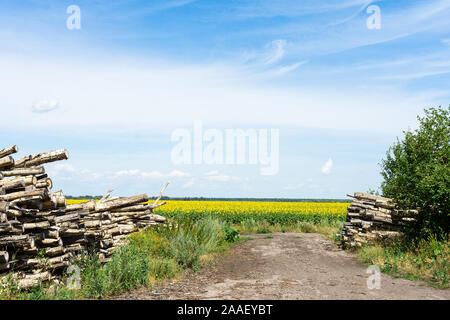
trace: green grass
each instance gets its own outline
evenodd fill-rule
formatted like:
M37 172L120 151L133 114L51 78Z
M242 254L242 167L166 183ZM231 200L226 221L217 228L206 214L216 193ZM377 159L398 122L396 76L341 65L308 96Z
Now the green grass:
M370 265L378 265L381 271L395 277L400 277L412 280L425 280L429 285L443 289L449 288L449 276L450 248L448 241L438 241L432 237L427 240L422 240L417 244L413 244L403 239L399 239L398 241L387 246L373 245L369 246L365 246L357 250L358 258L361 262Z

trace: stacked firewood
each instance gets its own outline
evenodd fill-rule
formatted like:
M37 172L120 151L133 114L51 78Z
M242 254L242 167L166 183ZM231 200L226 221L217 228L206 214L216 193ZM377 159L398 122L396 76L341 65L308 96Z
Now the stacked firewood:
M51 192L53 184L42 165L51 162L68 159L68 154L66 150L51 151L15 160L10 156L18 151L17 145L0 151L0 277L5 274L12 274L19 286L26 288L35 284L40 280L49 280L56 277L70 264L73 257L89 248L94 249L102 261L106 261L118 246L124 243L127 234L165 221L164 217L152 213L154 209L166 203L158 203L167 184L162 189L159 196L154 203L146 203L150 198L145 194L124 198L110 197L111 190L97 202L93 200L82 203L66 205L66 199L62 191Z
M412 217L419 212L416 210L398 210L392 199L365 193L356 192L352 195L348 194L346 195L355 199L348 208L346 220L341 235L341 242L344 247L359 247L367 243L382 243L387 240L391 240L401 235L401 230L403 225L415 219Z

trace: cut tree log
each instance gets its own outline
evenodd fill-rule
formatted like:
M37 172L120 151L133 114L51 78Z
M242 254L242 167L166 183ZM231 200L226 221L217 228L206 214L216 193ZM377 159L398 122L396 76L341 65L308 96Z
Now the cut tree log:
M0 150L0 158L2 158L4 157L18 152L18 148L17 145L16 145Z
M16 168L25 167L31 167L40 165L46 163L63 160L67 160L69 156L67 150L63 149L59 150L57 150L38 154L31 157L31 159L22 162L15 166Z
M138 195L130 197L111 200L108 200L100 203L100 202L96 203L95 210L96 211L108 211L117 208L124 207L130 205L134 205L139 203L148 201L148 196L145 192L145 194Z
M0 200L6 201L10 201L17 200L23 198L38 196L39 197L44 197L48 195L47 190L45 189L36 189L38 190L16 192L0 196Z
M22 182L23 186L36 185L37 181L37 179L35 176L31 175L29 176L23 176L15 178L8 179L4 179L0 180L0 186L6 186L11 184L15 184L18 182Z
M5 156L7 157L0 158L0 169L8 168L13 167L15 162L13 158L10 156Z
M37 175L46 173L44 167L32 167L30 168L19 168L7 171L1 171L0 173L5 177L18 176L22 176Z

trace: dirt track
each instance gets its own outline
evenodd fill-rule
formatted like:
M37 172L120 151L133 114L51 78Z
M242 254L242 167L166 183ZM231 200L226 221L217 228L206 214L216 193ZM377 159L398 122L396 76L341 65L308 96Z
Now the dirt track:
M115 299L257 299L445 299L450 300L450 290L441 290L430 287L421 282L394 278L381 274L380 289L367 289L367 280L370 275L366 273L367 267L357 262L354 255L342 250L319 234L276 233L268 235L252 235L253 240L239 243L210 266L205 267L195 274L190 272L180 280L159 285L151 290L143 289L122 295Z

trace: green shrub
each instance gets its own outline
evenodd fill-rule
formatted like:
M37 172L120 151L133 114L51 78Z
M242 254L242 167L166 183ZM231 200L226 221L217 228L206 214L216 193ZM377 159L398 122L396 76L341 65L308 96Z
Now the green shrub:
M404 138L396 142L387 152L386 159L382 161L382 175L384 179L381 186L384 196L393 198L400 207L407 209L420 208L419 214L415 222L411 223L406 230L409 237L417 240L427 238L431 233L444 240L449 233L450 221L450 166L449 162L450 156L450 109L438 107L425 110L425 118L418 117L420 127L414 131L404 132Z
M235 229L229 226L224 226L223 229L224 234L225 234L224 238L226 242L231 243L235 243L235 242L239 241L240 237L239 232Z

